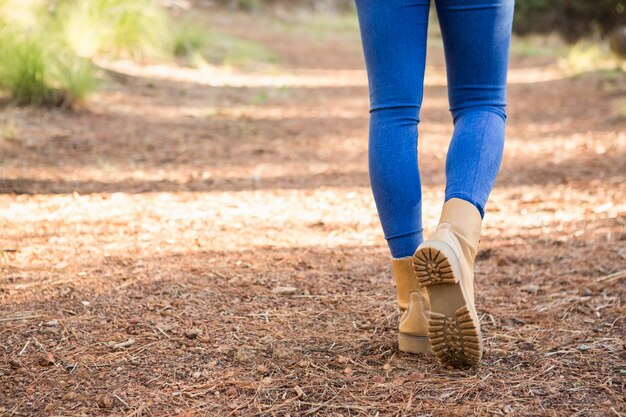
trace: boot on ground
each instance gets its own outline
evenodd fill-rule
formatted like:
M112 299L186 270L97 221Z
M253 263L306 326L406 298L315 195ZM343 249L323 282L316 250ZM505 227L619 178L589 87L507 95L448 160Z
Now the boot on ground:
M412 257L407 257L392 260L392 273L396 282L398 306L401 313L399 324L398 344L400 351L411 353L431 353L428 337L428 312L430 305L426 291L419 283L414 271L412 263Z
M465 200L452 198L444 204L440 221L436 231L418 247L413 257L414 270L419 282L426 290L430 304L430 312L428 326L428 333L431 349L443 366L466 368L478 365L482 356L483 346L479 322L474 303L474 263L478 247L482 221L481 215L475 206Z

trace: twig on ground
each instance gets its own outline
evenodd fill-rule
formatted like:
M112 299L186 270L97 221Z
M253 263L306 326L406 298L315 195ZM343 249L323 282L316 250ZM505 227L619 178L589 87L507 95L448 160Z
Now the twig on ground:
M22 316L12 317L0 318L0 322L12 321L23 320L29 319L43 317L40 315L33 315L29 316Z
M597 279L597 282L610 282L617 281L621 279L626 278L626 270L622 270L617 272L616 272Z

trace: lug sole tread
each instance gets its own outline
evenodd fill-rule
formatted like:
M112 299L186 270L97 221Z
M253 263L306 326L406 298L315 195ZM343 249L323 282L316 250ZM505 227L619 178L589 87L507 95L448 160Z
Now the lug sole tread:
M433 352L443 366L451 366L457 368L468 368L478 365L482 356L482 345L479 327L469 310L466 299L464 305L460 307L451 315L446 315L432 310L428 322L430 346ZM425 287L444 284L451 284L462 285L453 272L446 255L436 248L425 247L417 251L413 259L414 268L420 284Z

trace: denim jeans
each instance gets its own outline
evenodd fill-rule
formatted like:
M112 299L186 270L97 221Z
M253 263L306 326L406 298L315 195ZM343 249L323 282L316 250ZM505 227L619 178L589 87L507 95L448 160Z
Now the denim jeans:
M422 100L430 0L356 0L357 9L370 90L369 170L371 184L382 227L393 257L411 256L422 240L421 189L417 157L417 128ZM460 198L474 204L482 216L501 163L505 130L506 82L514 0L437 0L436 8L445 50L449 102L454 129L447 156L445 199Z

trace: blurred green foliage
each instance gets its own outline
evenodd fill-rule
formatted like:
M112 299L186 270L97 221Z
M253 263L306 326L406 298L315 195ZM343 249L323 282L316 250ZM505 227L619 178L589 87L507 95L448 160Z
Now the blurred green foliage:
M97 67L91 62L94 57L105 54L118 55L147 55L162 51L164 45L170 45L158 36L168 16L149 0L62 0L52 3L45 0L0 0L0 89L8 91L15 102L22 104L63 106L69 107L83 100L101 84Z
M12 32L5 28L1 33L0 54L0 86L7 89L17 102L27 104L41 104L51 100L52 89L49 84L43 44L34 36Z
M567 41L573 42L585 36L599 33L603 35L608 33L620 25L626 25L626 0L517 0L515 6L515 14L514 31L519 34L556 32L563 36ZM352 10L354 6L354 0L213 0L218 4L235 9L248 10L260 10L264 7L307 8L316 11L327 11L338 12Z
M207 32L205 44L202 50L203 56L211 63L219 65L234 66L245 66L251 63L268 63L270 64L278 62L278 56L270 50L262 45L253 41L233 36L217 31L212 30Z
M52 11L52 17L59 30L54 31L62 37L62 41L77 55L85 57L92 57L98 55L136 55L158 57L165 56L168 52L167 47L170 41L170 35L164 28L171 27L168 14L151 0L60 0Z
M233 66L241 67L242 66L264 64L272 64L278 62L278 56L272 51L260 43L238 36L230 35L214 28L207 28L205 15L201 13L187 15L178 19L171 25L169 37L171 44L168 48L177 59L179 64L194 67L201 67L206 65Z
M220 65L245 65L252 62L274 62L278 59L272 52L255 42L204 28L206 23L198 18L194 20L179 16L175 18L155 0L0 0L0 89L10 94L14 101L21 104L71 106L83 100L102 84L98 66L94 64L101 57L161 60L176 60L183 65L200 66L210 63Z
M35 0L1 0L0 8L0 89L8 91L13 99L20 104L70 106L83 99L100 84L95 68L91 62L69 52L52 29L54 25L46 10L44 2Z
M270 50L251 40L227 35L218 31L206 29L200 20L174 19L154 0L0 0L0 89L9 93L16 102L25 104L70 106L82 100L99 87L101 81L94 60L103 56L112 57L163 59L176 59L185 65L200 66L208 63L222 65L245 65L251 62L276 62L278 58ZM514 29L517 33L560 33L566 40L573 41L588 35L603 35L626 23L625 0L518 0L515 5L516 11ZM354 0L213 0L218 4L226 7L255 11L277 8L308 8L322 13L303 20L292 19L287 26L310 33L343 32L358 33L356 19L353 13L339 13L354 9ZM587 48L572 55L572 67L586 67L589 61L597 61L598 52ZM526 54L552 54L550 49L536 50L534 43L520 46Z
M515 18L514 29L518 34L559 32L567 41L573 42L584 36L598 33L604 35L610 32L618 26L626 24L626 3L622 0L517 0L515 6Z

